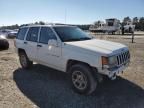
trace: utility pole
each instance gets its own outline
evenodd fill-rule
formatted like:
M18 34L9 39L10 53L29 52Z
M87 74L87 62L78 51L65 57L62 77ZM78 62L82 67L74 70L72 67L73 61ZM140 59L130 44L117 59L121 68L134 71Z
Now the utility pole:
M132 43L134 43L134 32L132 32Z

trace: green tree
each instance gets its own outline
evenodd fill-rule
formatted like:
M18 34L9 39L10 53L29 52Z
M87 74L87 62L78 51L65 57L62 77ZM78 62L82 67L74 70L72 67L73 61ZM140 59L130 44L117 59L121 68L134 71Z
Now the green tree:
M129 17L125 17L123 20L123 24L126 25L128 23L126 22L131 22L131 18L128 16Z
M39 21L40 26L41 25L45 25L45 22L41 21Z
M99 21L95 21L94 24L95 25L99 25L101 23L100 19Z
M137 24L139 21L138 17L134 17L133 20L133 24Z
M141 17L139 21L139 25L141 31L142 29L144 32L144 17Z
M140 29L139 25L139 21L138 17L134 17L133 20L133 24L135 25L135 29L139 30Z
M9 26L2 26L1 29L11 29L11 30L15 29L19 29L19 25L17 24Z
M40 23L36 22L34 24L38 25Z

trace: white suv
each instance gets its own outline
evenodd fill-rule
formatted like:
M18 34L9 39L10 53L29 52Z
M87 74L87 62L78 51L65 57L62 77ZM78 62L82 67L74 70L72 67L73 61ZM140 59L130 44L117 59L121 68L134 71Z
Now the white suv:
M74 26L62 25L31 25L33 26L29 26L21 27L18 33L18 35L16 39L16 45L20 61L21 64L23 68L27 69L31 67L34 61L43 65L65 72L69 73L71 81L71 83L74 89L75 90L79 93L85 94L89 94L93 92L96 88L99 81L100 82L101 81L104 75L109 77L111 79L115 79L117 75L118 74L122 72L128 65L130 61L130 56L128 47L122 44L93 38L86 33L84 32L80 29Z

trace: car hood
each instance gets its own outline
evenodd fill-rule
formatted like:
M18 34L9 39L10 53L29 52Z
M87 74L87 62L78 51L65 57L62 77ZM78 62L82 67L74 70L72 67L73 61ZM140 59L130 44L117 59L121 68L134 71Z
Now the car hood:
M118 53L122 52L126 50L128 50L127 46L124 45L119 43L109 41L96 39L90 39L92 40L79 41L69 42L65 42L66 44L74 47L79 47L78 49L80 48L88 50L99 53L109 55Z

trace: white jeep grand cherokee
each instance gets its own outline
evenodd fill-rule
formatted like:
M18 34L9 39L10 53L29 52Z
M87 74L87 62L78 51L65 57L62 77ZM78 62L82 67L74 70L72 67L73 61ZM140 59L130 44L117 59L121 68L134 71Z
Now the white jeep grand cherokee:
M62 25L31 25L33 26L29 26L21 27L18 33L18 34L15 45L16 45L20 61L21 64L23 68L27 69L31 67L34 61L41 64L61 71L69 73L71 82L74 89L75 90L79 93L85 94L89 94L93 92L96 88L99 81L100 82L101 81L104 75L109 77L111 79L115 79L117 75L118 74L122 72L128 65L130 61L130 55L128 47L122 44L93 38L84 32L80 29L74 26Z

